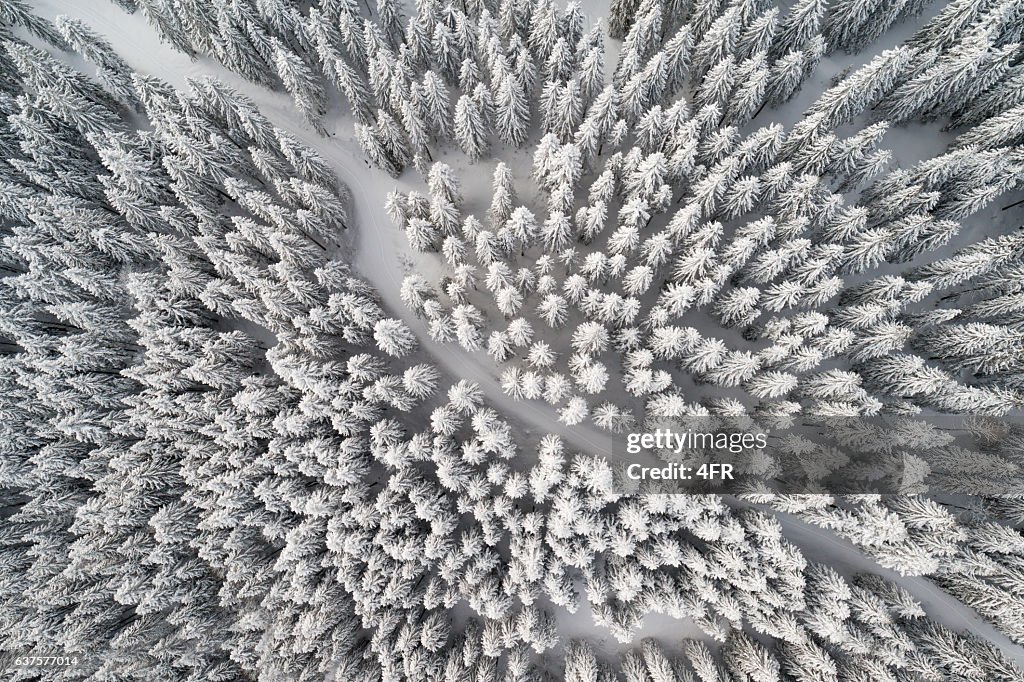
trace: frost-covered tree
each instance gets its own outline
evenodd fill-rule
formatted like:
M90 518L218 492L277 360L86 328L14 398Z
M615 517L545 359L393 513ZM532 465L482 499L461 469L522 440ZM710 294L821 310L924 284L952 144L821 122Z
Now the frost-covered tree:
M327 102L326 94L319 79L309 66L301 58L278 40L272 39L275 67L282 82L293 98L298 109L312 126L322 135L327 135L322 123L322 117L326 112Z
M455 137L463 151L473 160L479 159L487 149L488 143L487 137L489 125L481 108L469 95L463 95L458 100L455 107L454 124Z

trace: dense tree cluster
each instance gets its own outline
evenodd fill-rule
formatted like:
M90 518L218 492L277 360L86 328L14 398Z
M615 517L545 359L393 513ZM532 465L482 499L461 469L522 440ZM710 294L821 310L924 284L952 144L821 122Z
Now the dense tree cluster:
M406 285L412 309L429 319L435 340L455 340L469 351L484 349L505 368L501 378L510 396L551 401L570 426L588 417L619 430L639 416L666 417L742 410L767 413L871 414L931 408L949 412L998 414L1020 409L1019 362L1022 352L1014 279L1000 264L996 289L967 274L958 282L941 278L944 261L869 280L865 275L885 263L904 263L956 244L961 222L1018 185L1024 171L1020 131L994 136L971 128L956 139L947 153L876 179L891 155L878 145L891 124L951 116L953 128L1012 81L1020 26L1000 21L1001 4L960 28L958 43L927 23L908 42L869 61L822 94L789 131L775 122L756 128L749 122L764 107L790 98L828 46L824 2L798 3L787 15L737 2L709 22L697 9L682 25L671 24L661 3L645 2L637 8L609 85L589 74L586 47L602 39L594 33L576 39L573 5L556 22L548 42L578 45L574 59L553 63L540 48L539 20L496 40L484 11L472 44L527 44L540 68L534 89L543 135L537 140L531 178L547 196L546 207L520 204L511 168L500 162L494 170L493 200L484 221L464 211L452 168L436 163L427 174L429 194L395 192L386 207L415 250L441 252L449 270L437 283L412 274ZM670 373L675 367L712 386L743 389L754 402L681 400ZM725 327L739 327L755 351L685 323L699 310ZM503 72L490 52L476 57L495 83ZM873 36L895 17L867 21L860 29ZM983 127L1010 116L986 110ZM854 35L834 38L841 48L858 44ZM949 304L969 293L970 311ZM846 360L845 374L819 369ZM616 406L620 385L633 398ZM841 138L836 127L862 126ZM1012 95L999 109L1007 112L1016 101ZM954 259L978 249L968 244ZM629 406L646 402L641 415Z
M801 0L786 8L758 0L612 0L607 31L623 44L606 70L606 35L575 3L423 0L407 20L393 0L370 7L340 0L123 0L180 51L215 59L259 85L286 89L307 125L325 134L334 89L344 97L362 151L386 174L416 168L427 188L395 190L382 208L434 268L412 273L400 284L407 310L389 310L345 258L351 198L325 157L267 118L252 99L208 75L189 79L187 92L131 68L92 26L68 17L40 19L20 0L0 0L0 184L0 594L1 666L15 654L75 654L80 665L55 671L14 666L11 679L487 681L667 682L757 680L1022 680L1024 673L990 641L940 624L902 583L810 561L786 536L777 511L837 534L887 570L928 578L1020 644L1024 498L988 494L999 473L1023 466L1020 432L978 420L978 451L962 451L940 432L899 431L901 459L920 451L970 465L953 500L917 495L628 495L614 487L611 464L551 433L525 439L516 414L501 414L477 382L441 372L429 352L439 342L492 358L503 392L517 400L546 402L568 429L587 422L612 432L687 416L906 415L926 410L999 416L1022 408L1024 366L1022 236L961 234L961 224L1018 187L1024 171L1020 2L953 0L907 39L837 78L788 128L764 114L792 100L827 54L862 50L924 4ZM943 125L956 134L946 151L889 172L881 138L896 125ZM580 611L630 649L618 659L563 634L559 620ZM494 176L490 198L466 197L454 165L433 158L453 148ZM632 641L649 613L694 622L706 639ZM869 448L885 434L853 429L835 434ZM790 440L785 452L831 456L813 442ZM533 166L516 167L511 151L525 147ZM402 317L426 321L422 339Z

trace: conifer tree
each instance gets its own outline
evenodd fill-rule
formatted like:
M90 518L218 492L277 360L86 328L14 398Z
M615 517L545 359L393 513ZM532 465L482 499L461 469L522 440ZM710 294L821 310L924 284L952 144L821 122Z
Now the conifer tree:
M480 106L468 95L462 95L456 104L454 120L454 131L455 137L464 153L473 161L479 160L488 147L487 132L488 125Z
M322 135L327 134L322 122L322 118L326 112L326 95L317 77L309 66L297 55L278 40L272 39L274 54L274 62L278 75L293 98L297 107L309 123Z

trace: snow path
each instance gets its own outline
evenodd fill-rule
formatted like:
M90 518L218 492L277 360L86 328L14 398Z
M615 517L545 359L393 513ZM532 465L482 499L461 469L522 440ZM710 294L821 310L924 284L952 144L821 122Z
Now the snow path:
M921 604L930 619L954 630L965 631L985 640L997 648L1010 660L1024 667L1024 647L1016 644L977 614L974 610L945 592L925 577L903 577L894 571L880 567L876 562L853 545L825 529L806 523L791 515L773 512L782 525L784 538L799 548L808 561L827 564L845 577L850 578L856 573L873 573L902 586Z
M404 234L393 225L383 210L388 187L377 177L368 182L363 182L364 173L352 172L350 156L347 163L335 163L335 169L354 194L356 223L359 227L355 239L357 248L353 260L354 267L376 287L389 312L401 316L417 335L423 348L435 363L446 370L454 382L461 378L475 381L485 393L489 405L503 415L516 415L530 426L524 435L532 435L529 441L536 442L542 434L557 433L572 447L590 454L612 455L612 438L592 425L568 427L557 420L554 408L544 406L538 401L516 401L505 394L496 375L497 371L490 357L483 352L469 353L456 344L441 344L431 340L425 321L410 314L399 295L401 281L405 274L400 262L400 255L409 252ZM339 155L326 153L335 162ZM375 176L383 175L380 171L373 170ZM402 178L408 177L413 171L407 171ZM336 150L342 145L334 144Z
M387 192L397 186L421 186L420 179L411 170L394 180L378 169L369 169L353 136L351 117L339 113L336 105L324 123L333 136L321 138L305 124L286 93L269 91L247 82L206 57L194 61L158 40L139 12L130 16L110 0L30 0L35 12L50 19L61 13L81 19L106 38L135 70L162 78L178 88L187 88L186 77L212 75L253 99L272 122L318 150L331 163L340 180L350 188L353 200L351 209L353 229L345 238L338 253L377 289L387 311L405 321L418 336L424 352L450 375L452 383L462 378L478 382L491 406L518 427L523 442L534 443L546 432L561 435L570 448L597 455L612 455L612 437L591 425L568 427L558 421L554 409L535 401L515 401L505 395L496 376L497 369L485 353L468 353L456 344L437 344L429 337L424 321L412 316L398 295L404 273L402 258L410 253L405 236L392 225L383 208ZM808 560L827 563L847 577L857 572L873 572L901 585L922 603L930 618L952 629L966 630L992 643L1010 659L1024 667L1024 647L1013 643L965 605L941 590L925 577L904 577L881 567L852 544L819 527L812 526L786 514L776 513L783 527L785 537L799 547ZM651 636L675 640L682 636L700 636L691 625L650 613L636 638ZM606 631L578 618L559 612L560 631L571 636L592 638L606 649L623 650ZM586 0L584 6L589 18L603 13L600 0ZM803 97L825 85L808 83ZM732 497L726 501L733 507L750 507ZM611 43L608 56L615 56L617 44ZM561 629L568 619L574 621L574 627ZM93 68L79 65L88 74ZM478 179L463 178L476 185ZM466 169L455 169L465 177Z

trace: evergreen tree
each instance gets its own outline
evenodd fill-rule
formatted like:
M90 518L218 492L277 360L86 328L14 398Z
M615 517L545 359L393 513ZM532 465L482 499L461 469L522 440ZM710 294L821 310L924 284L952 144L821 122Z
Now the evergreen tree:
M530 110L521 86L512 75L504 75L496 91L495 100L495 125L498 136L508 145L518 147L522 145L527 137L530 119Z
M322 118L327 112L327 98L318 78L309 66L297 55L276 39L272 39L274 54L274 62L278 75L293 98L297 107L309 123L323 136L327 134L322 122Z
M475 161L481 158L488 146L487 135L487 123L480 108L469 95L464 95L459 98L455 108L454 127L455 137L461 148L471 160Z

